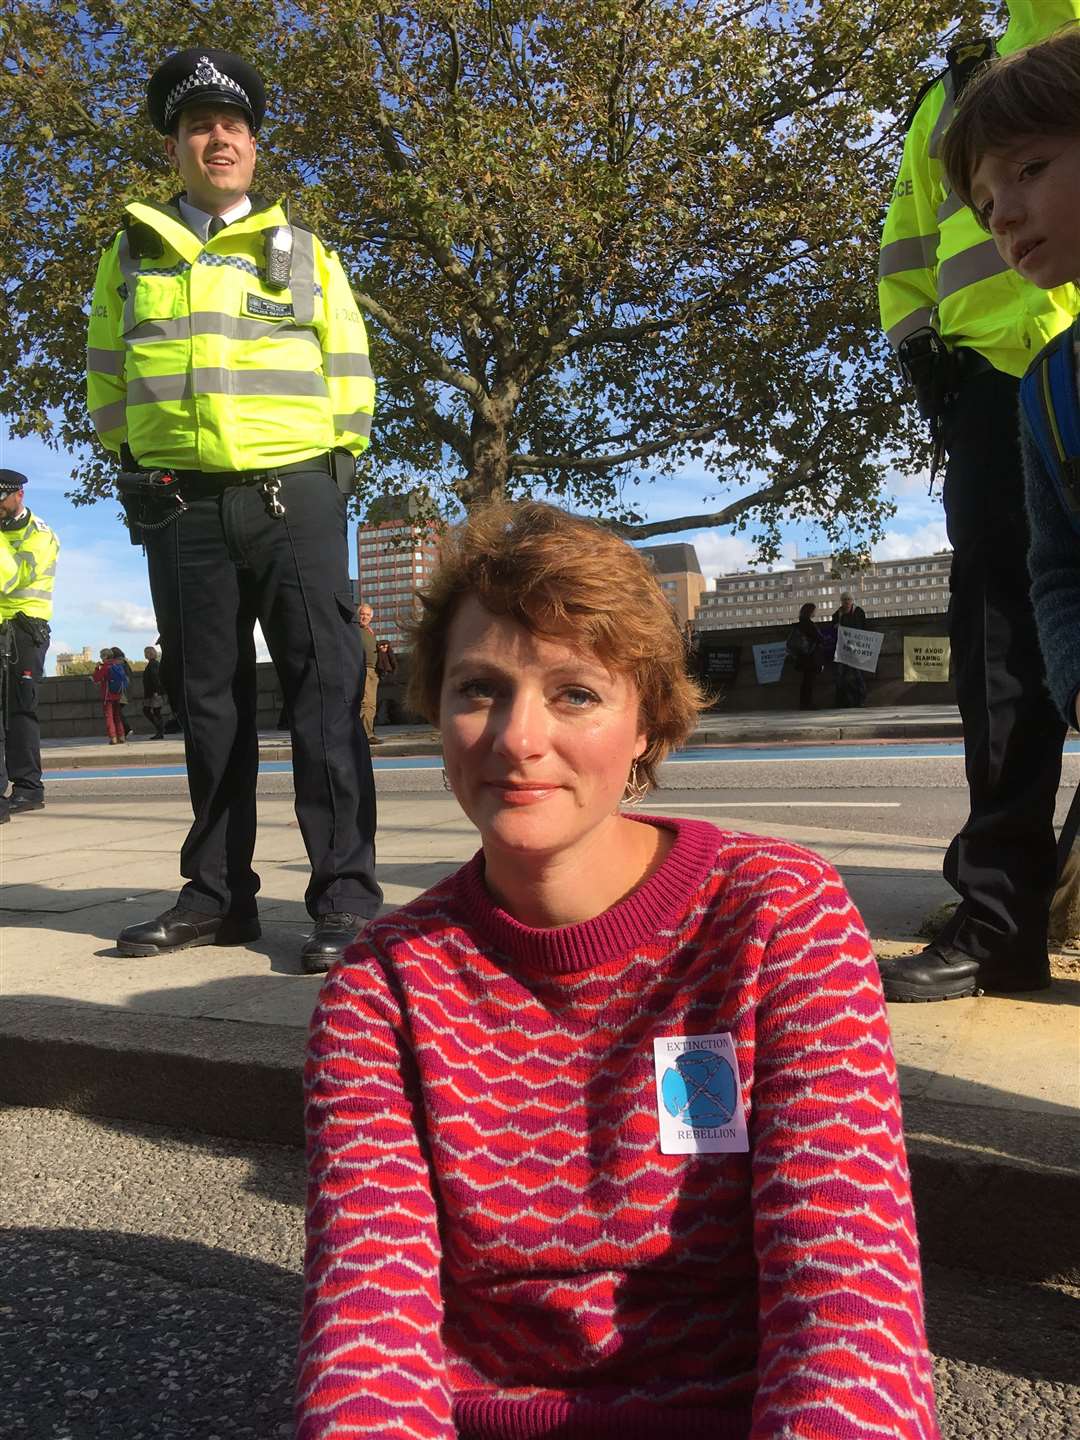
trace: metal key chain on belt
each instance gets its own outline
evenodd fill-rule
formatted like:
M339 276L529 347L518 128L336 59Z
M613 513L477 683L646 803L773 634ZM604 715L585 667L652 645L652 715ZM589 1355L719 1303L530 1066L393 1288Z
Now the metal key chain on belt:
M262 495L267 514L272 518L282 518L286 512L285 507L279 496L282 487L280 478L276 472L271 472L263 482L259 488Z

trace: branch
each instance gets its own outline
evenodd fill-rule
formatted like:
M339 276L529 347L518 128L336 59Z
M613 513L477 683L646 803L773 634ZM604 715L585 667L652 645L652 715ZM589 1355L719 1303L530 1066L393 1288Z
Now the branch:
M656 454L676 445L713 438L721 427L723 421L718 419L695 429L675 432L664 437L612 455L583 457L573 452L550 456L522 454L510 457L510 467L512 474L541 473L553 470L601 471Z
M490 398L482 385L472 376L451 366L446 360L417 337L400 321L367 293L356 291L357 302L394 337L411 354L425 366L432 378L437 379L468 395L478 413L487 418Z
M548 360L560 360L579 351L602 344L630 342L647 336L660 334L686 323L691 317L700 312L722 307L734 308L734 303L719 293L713 293L690 303L674 314L662 319L651 319L627 326L609 326L580 334L552 347L548 354Z
M421 377L403 376L404 382L413 396L417 412L431 433L455 452L466 469L470 468L472 458L470 437L466 432L449 420L439 411L425 388Z
M713 528L731 524L747 511L768 503L779 503L794 490L816 478L818 471L812 466L799 465L791 476L740 498L718 511L680 517L652 522L631 523L602 519L603 524L624 539L639 539L702 528Z
M419 238L444 275L465 298L469 306L489 325L502 354L513 349L513 335L506 318L492 308L483 290L478 287L466 268L449 247L439 242L425 225L425 206L407 198L404 202L406 210L416 225ZM374 111L373 118L378 143L389 168L393 174L413 174L412 169L398 143L384 109L379 104Z

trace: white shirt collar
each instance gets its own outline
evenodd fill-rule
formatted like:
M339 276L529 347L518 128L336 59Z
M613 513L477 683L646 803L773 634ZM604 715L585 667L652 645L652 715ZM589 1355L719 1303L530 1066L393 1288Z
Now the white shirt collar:
M181 215L185 222L204 244L207 242L210 222L214 216L192 205L185 197L180 197L179 204ZM228 224L245 216L252 210L252 204L249 196L245 195L241 200L221 214L221 219Z

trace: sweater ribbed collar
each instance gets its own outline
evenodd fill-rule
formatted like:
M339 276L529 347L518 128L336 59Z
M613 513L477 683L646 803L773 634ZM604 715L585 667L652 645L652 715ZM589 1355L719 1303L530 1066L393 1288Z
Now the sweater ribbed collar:
M655 942L660 931L677 926L715 861L720 832L708 822L639 815L625 817L674 831L676 841L658 870L630 895L600 915L579 924L553 928L536 928L524 925L494 903L485 885L483 850L479 851L461 872L459 895L468 920L493 946L516 962L556 974L569 974L615 961L644 943Z

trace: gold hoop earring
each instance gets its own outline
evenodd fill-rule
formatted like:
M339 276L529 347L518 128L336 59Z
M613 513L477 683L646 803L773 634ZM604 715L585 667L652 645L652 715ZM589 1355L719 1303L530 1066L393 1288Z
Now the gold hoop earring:
M623 805L630 806L640 804L646 797L649 791L649 784L647 780L638 777L638 763L636 757L632 763L623 796Z
M454 791L445 768L443 768L441 773L442 777L442 785L445 791L452 793Z

